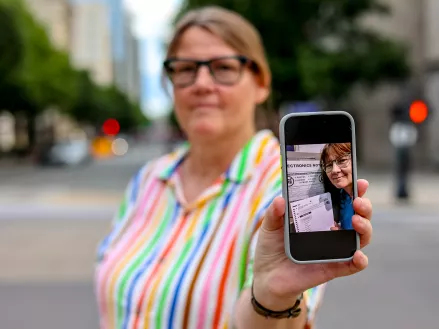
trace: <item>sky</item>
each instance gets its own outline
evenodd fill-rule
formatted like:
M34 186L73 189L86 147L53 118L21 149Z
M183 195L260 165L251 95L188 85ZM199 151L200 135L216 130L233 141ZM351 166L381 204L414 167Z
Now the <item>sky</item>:
M142 81L142 104L146 114L152 117L160 116L166 113L170 107L170 101L168 96L166 96L162 89L160 80L162 64L164 53L162 48L162 44L170 30L169 27L171 21L182 0L124 0L126 8L133 14L134 18L133 28L136 35L139 39L140 47L140 61Z

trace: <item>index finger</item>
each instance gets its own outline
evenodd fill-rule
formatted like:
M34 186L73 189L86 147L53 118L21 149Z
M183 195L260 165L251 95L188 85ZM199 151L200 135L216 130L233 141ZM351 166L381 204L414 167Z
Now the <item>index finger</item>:
M367 180L363 179L358 179L357 181L358 195L359 197L363 197L365 194L369 186L369 182Z
M371 220L372 214L372 205L369 199L359 197L359 198L354 199L353 206L355 213L369 220Z

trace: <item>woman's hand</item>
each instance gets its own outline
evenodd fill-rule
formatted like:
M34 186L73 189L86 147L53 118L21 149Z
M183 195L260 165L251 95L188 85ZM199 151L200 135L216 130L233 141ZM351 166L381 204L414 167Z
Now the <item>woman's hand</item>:
M260 229L255 255L254 270L254 293L257 300L264 306L275 311L283 310L293 306L298 295L306 290L329 281L335 278L354 274L365 269L368 264L368 259L361 250L356 251L352 260L348 262L317 264L296 264L286 257L284 246L284 224L285 202L283 198L277 197L268 209ZM369 200L361 197L366 193L368 186L367 180L358 180L358 187L359 197L354 200L353 206L356 213L352 219L352 223L360 238L360 249L369 244L372 234L372 226L370 221L372 213L372 206Z

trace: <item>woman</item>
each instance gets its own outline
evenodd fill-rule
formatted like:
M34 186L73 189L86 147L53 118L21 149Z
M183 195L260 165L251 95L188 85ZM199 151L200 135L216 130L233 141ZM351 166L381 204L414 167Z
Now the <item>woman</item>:
M172 83L176 117L189 142L174 152L149 163L132 179L112 230L100 246L96 271L96 290L99 306L101 328L253 328L310 328L325 282L337 277L355 273L367 267L367 258L359 250L350 264L298 266L285 258L283 236L284 201L281 197L281 174L278 142L269 131L255 132L255 108L266 101L270 90L270 73L258 33L248 22L235 13L214 6L189 12L181 19L170 42L164 67ZM370 216L372 207L368 201L359 199L355 204L359 214L353 225L361 236L362 246L368 244L371 233ZM272 311L291 310L295 317L277 319L259 315L258 304ZM360 195L367 189L367 182L361 181L359 185Z
M324 173L324 182L330 181L331 187L326 184L327 190L331 191L331 196L334 204L339 205L339 216L336 225L333 229L341 228L342 229L353 229L352 222L352 216L354 215L353 202L353 182L351 156L351 143L332 143L324 146L321 155L321 162Z

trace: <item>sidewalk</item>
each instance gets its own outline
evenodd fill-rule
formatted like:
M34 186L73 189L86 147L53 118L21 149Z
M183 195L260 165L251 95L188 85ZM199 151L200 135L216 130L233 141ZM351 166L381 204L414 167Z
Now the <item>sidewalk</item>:
M94 264L98 243L108 233L109 227L108 221L92 220L43 220L35 221L30 219L24 221L0 222L0 260L2 264L2 270L0 274L0 283L43 282L89 282L93 276Z
M0 274L0 283L34 282L89 281L93 274L93 265L97 244L108 232L112 211L120 201L122 192L111 191L62 189L54 186L44 188L31 187L25 191L18 189L0 189L0 208L24 208L29 214L24 214L20 220L0 220L0 263L4 265ZM369 180L370 186L367 196L371 199L375 210L381 211L381 218L384 216L382 210L392 210L388 220L399 220L397 213L400 212L412 221L418 213L420 219L424 213L430 220L435 220L439 211L439 175L417 174L411 178L413 201L411 205L400 205L394 202L392 197L393 181L391 175L369 173L360 171L360 177ZM53 216L40 215L41 219L36 220L31 215L40 210L29 206L44 203ZM57 215L59 208L61 212L65 209L73 213L67 217ZM412 213L411 217L407 217L407 213Z
M16 187L11 186L0 186L0 205L4 206L22 204L44 204L56 206L100 207L101 206L117 206L121 200L123 195L123 191L108 189L80 188L71 188L53 185L49 186L42 186ZM390 174L384 173L371 173L360 171L359 178L367 179L370 183L368 191L366 195L372 202L376 209L410 208L416 210L430 210L439 211L439 175L417 173L411 176L409 184L410 200L406 203L398 202L395 198L395 183L393 178Z
M368 180L370 184L366 195L372 202L375 208L383 208L387 209L392 208L408 208L419 210L430 210L439 211L439 174L427 173L416 173L410 176L408 188L409 189L410 199L406 204L395 199L396 183L393 176L388 173L374 173L359 171L359 178L363 178Z
M0 187L0 205L2 206L19 204L24 206L26 205L37 204L73 206L94 206L98 207L103 206L116 206L121 202L123 195L123 191L111 191L87 189L71 189L58 186L40 187L19 188L8 186L4 187Z

